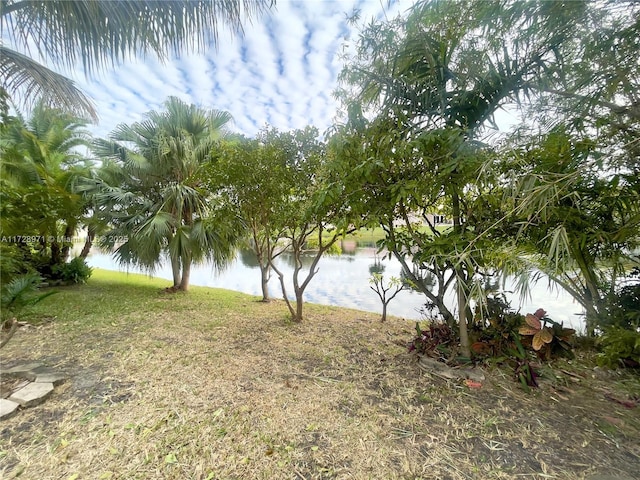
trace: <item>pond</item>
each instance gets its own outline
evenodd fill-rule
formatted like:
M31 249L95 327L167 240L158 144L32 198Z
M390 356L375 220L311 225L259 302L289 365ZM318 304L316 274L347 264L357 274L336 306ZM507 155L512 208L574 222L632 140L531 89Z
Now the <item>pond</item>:
M370 268L380 262L384 269L383 274L385 279L395 276L400 278L401 264L395 259L381 258L374 248L357 248L353 253L323 257L318 266L319 270L306 289L304 297L307 302L351 308L373 312L381 312L380 298L369 287ZM191 275L191 285L229 289L261 297L259 268L254 255L249 251L240 251L235 260L228 268L220 272L214 271L210 265L198 265L193 267ZM533 312L538 308L544 308L552 319L583 331L582 308L567 293L548 287L546 280L542 280L531 288L531 297L521 301L519 295L507 293L507 298L512 302L512 306L524 313ZM388 314L416 321L424 318L421 309L426 301L424 295L408 290L403 290L389 303ZM127 271L120 267L109 254L94 253L87 258L89 266L110 270ZM293 270L292 259L284 255L275 262L289 280ZM271 297L283 298L277 276L273 274L269 283ZM172 276L170 265L166 263L156 269L152 276L170 280ZM453 311L456 303L453 297L448 297L447 303ZM137 269L130 268L130 273L147 273ZM292 286L286 285L289 296L293 293Z

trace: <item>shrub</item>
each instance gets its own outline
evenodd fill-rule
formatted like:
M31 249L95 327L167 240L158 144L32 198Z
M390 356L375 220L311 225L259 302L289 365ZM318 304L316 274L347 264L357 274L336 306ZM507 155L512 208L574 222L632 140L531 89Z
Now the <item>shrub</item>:
M542 309L538 309L534 314L527 314L525 317L525 323L520 327L519 332L523 337L523 345L533 348L538 357L544 360L548 360L562 356L573 358L572 346L569 342L575 333L575 330L563 327L563 325L553 320L546 315L546 311Z
M640 367L640 332L636 331L623 329L618 327L611 327L602 336L597 343L603 348L597 359L599 365L612 368L623 367L636 368Z
M604 322L599 325L605 329L612 326L630 330L634 330L640 327L640 283L635 283L620 288L609 301L608 316Z
M76 284L85 283L91 275L92 269L86 264L85 260L79 257L76 257L68 263L54 267L54 277L64 281Z
M38 303L48 296L52 295L57 292L51 291L43 293L38 293L38 287L43 279L36 274L18 276L10 282L3 285L0 291L1 322L0 323L0 349L11 339L17 328L17 318L23 310Z
M471 347L476 356L483 356L500 357L513 350L515 346L513 340L525 317L512 309L504 294L500 294L487 298L484 312L479 305L476 309L474 323L471 333L473 341Z
M416 327L417 336L409 343L408 348L410 352L415 352L422 355L426 355L434 357L450 356L457 345L457 340L456 335L446 323L430 322L428 329L422 330L418 321Z

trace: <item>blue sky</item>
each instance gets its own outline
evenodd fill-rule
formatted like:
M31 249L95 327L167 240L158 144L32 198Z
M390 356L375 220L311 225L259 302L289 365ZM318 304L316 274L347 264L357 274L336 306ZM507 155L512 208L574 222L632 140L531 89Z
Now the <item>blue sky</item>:
M162 102L171 95L201 106L229 111L234 117L233 130L252 137L266 123L284 131L313 124L323 132L334 122L337 105L332 94L337 85L337 77L343 66L342 55L357 38L358 30L347 23L347 17L355 10L360 10L360 22L367 22L374 18L392 17L410 7L413 1L399 0L389 5L388 0L310 0L296 1L278 0L276 9L266 16L246 25L244 37L240 38L221 32L217 49L213 46L201 54L186 54L163 64L152 58L133 60L87 79L80 71L72 75L78 86L93 99L100 117L100 125L90 128L95 135L106 136L117 124L138 122L148 110L162 109Z

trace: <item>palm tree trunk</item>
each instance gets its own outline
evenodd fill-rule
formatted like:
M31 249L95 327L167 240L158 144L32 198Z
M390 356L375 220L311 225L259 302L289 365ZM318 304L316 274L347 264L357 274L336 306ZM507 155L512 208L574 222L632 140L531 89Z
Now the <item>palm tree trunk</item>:
M85 240L85 243L82 250L80 254L80 258L86 259L91 250L96 233L96 228L93 226L89 226L87 232L87 236Z
M188 291L190 278L191 265L191 261L183 259L182 266L182 277L178 289L182 291Z
M61 253L61 262L65 264L68 260L72 245L72 237L75 231L75 226L70 222L66 227L64 233L64 242Z
M180 259L171 257L171 262L173 281L173 288L178 288L181 282L181 274Z
M463 269L458 267L456 272L458 311L458 323L461 351L463 356L469 358L471 357L470 345L469 341L467 323L467 315L468 301L466 293L465 284L467 277L464 273ZM460 199L457 191L454 187L452 194L452 206L453 228L458 233L462 233L463 226L461 220L461 216Z

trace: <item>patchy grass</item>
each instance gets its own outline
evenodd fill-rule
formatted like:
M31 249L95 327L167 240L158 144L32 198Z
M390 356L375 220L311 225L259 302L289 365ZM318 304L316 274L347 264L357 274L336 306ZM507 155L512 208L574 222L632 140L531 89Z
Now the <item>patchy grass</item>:
M528 394L520 390L507 371L487 368L485 385L477 391L423 372L404 346L413 334L413 325L396 320L381 325L376 314L310 305L303 324L287 324L287 310L282 302L260 303L258 298L223 290L194 287L188 294L163 294L166 281L97 270L86 286L65 288L36 307L31 319L52 319L35 328L21 329L2 353L3 366L36 359L67 373L70 378L43 405L22 411L2 424L0 432L0 478L52 479L494 479L537 478L580 479L599 472L634 479L640 467L640 416L637 408L628 409L610 398L624 399L640 390L640 381L629 374L594 371L591 357L557 365L554 370L546 369L542 389Z
M363 228L353 233L344 236L343 241L348 242L354 242L359 247L376 247L377 242L386 238L386 233L380 226L375 228ZM436 225L436 229L442 233L452 227L445 225ZM430 228L426 226L416 227L421 231L427 233L431 232Z

